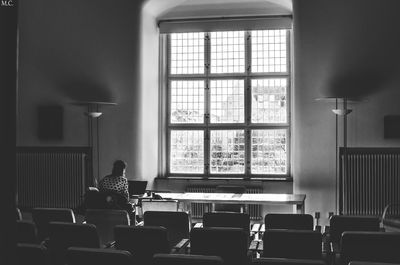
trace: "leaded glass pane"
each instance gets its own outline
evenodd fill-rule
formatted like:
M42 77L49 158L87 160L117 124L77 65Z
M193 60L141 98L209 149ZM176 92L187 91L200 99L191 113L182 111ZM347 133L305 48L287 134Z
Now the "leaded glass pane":
M170 173L204 173L204 130L172 130L170 137Z
M245 143L244 130L211 130L210 145L210 172L213 174L243 174L245 170Z

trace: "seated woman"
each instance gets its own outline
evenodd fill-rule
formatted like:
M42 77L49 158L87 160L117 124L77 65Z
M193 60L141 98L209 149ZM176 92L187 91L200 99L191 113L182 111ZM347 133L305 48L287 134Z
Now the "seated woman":
M129 215L134 217L134 208L129 202L128 181L125 175L127 165L123 160L118 160L114 162L112 172L111 174L106 176L102 179L100 181L98 186L101 193L115 194L119 195L117 202L118 206L123 209L128 211Z
M127 166L125 162L121 160L118 160L114 162L112 172L111 174L104 177L99 183L99 191L102 192L115 192L125 197L127 201L129 201L128 182L127 178L125 177L126 167Z

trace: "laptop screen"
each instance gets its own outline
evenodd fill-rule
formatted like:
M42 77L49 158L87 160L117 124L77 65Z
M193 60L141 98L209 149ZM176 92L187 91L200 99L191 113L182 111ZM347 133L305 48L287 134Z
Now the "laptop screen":
M135 195L142 195L145 193L147 185L147 181L140 181L132 180L128 180L128 188L129 194L130 196Z

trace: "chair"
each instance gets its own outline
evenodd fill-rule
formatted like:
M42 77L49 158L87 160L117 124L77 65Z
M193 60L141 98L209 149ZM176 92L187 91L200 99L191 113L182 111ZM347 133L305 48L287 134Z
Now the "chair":
M98 249L90 248L74 247L70 247L67 252L66 265L87 265L91 264L100 265L108 265L112 264L121 265L133 265L132 259L132 255L127 251L111 249Z
M330 227L329 231L328 240L331 246L331 252L336 253L340 253L340 244L342 233L346 231L380 231L380 221L378 217L353 216L333 215L330 219Z
M352 261L347 264L349 265L399 265L399 263L394 263L378 262L361 261Z
M128 202L127 198L120 194L114 191L101 191L96 193L96 191L92 190L90 194L87 196L92 196L93 198L88 199L88 200L95 205L91 208L94 209L112 209L125 210L129 212L127 213L134 211L134 207Z
M96 248L100 248L100 243L96 228L96 226L92 224L81 224L71 223L55 222L51 222L49 228L49 236L48 247L51 258L53 264L64 264L65 259L68 247L81 247Z
M222 258L225 265L243 265L248 264L249 260L248 249L248 242L249 238L248 234L239 228L222 228L211 227L207 228L192 228L190 236L191 254L200 255L207 255L218 256Z
M115 237L115 245L116 249L129 251L132 255L135 264L150 265L152 262L152 258L154 254L159 253L170 253L170 247L167 236L167 229L163 227L145 226L137 226L137 227L117 225L114 229Z
M235 212L244 213L245 211L245 205L243 204L214 204L214 211L221 212ZM220 185L216 187L215 192L218 193L232 193L241 194L245 193L246 189L244 186L236 186L224 185Z
M232 212L215 212L211 213L209 211L208 213L204 213L203 218L203 227L229 227L240 228L244 230L249 236L250 232L250 218L249 214Z
M265 225L265 229L281 229L302 230L312 230L314 229L313 224L313 216L309 214L267 214L265 217L264 221Z
M91 188L87 191L85 195L85 204L84 202L85 211L88 209L95 209L124 210L129 214L130 222L134 223L136 219L135 207L128 201L126 197L116 192L112 191L102 191L100 192L96 189Z
M263 257L274 258L303 259L309 259L322 260L322 237L321 233L314 231L303 230L271 229L267 229L263 236Z
M382 217L382 224L386 231L396 232L400 232L400 203L393 203L385 206L384 211Z
M177 200L161 199L142 198L141 202L141 206L143 215L148 211L169 211L174 212L178 211L178 208L179 204Z
M153 265L223 265L223 261L220 257L216 256L193 255L179 254L155 254L153 258Z
M48 259L47 253L47 249L43 246L35 244L19 243L16 247L16 259L17 265L45 265L49 264Z
M188 240L190 235L189 233L190 229L190 222L189 215L185 212L179 212L157 211L146 211L144 214L144 226L161 226L167 228L167 237L170 244L170 248L171 248L183 240ZM184 244L184 242L181 243Z
M19 208L16 208L16 218L17 222L18 220L22 220L22 214Z
M34 208L32 211L32 218L38 230L38 241L42 241L48 237L49 231L49 222L64 222L75 223L75 217L74 213L71 209L65 208Z
M400 233L392 232L367 232L353 231L351 232L344 232L342 235L341 241L340 264L347 264L351 261L362 261L377 262L396 263L400 263L400 253L399 249L400 243Z
M109 244L114 241L114 227L117 225L130 225L130 221L128 213L124 210L100 209L87 209L85 213L85 219L86 223L95 225L100 239L100 244L105 246Z
M276 258L256 258L258 259L253 259L252 264L255 265L327 265L322 260L318 260L298 259L294 259Z
M97 209L98 207L98 203L99 191L97 187L88 187L86 191L85 190L84 199L81 207L82 209L82 214L84 214L85 210L88 209Z
M34 223L30 221L22 221L22 220L16 222L16 231L17 233L16 238L16 242L19 243L25 243L34 244L38 243L37 231L35 223Z

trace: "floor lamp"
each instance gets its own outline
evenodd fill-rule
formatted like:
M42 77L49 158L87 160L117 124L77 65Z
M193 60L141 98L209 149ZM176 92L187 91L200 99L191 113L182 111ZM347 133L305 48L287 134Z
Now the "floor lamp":
M339 200L340 197L338 196L339 190L340 185L341 185L340 181L339 162L340 164L339 149L339 118L341 117L343 121L343 158L344 164L343 166L345 170L343 170L343 180L346 176L347 160L347 117L353 110L348 108L349 99L345 97L327 97L325 98L318 98L317 100L332 102L332 100L335 104L335 108L331 110L335 115L335 175L335 214L340 214L338 210L338 203L340 206L341 202ZM342 107L340 109L340 102Z
M100 110L101 106L114 106L118 104L111 102L87 101L77 102L73 104L78 105L86 106L87 110L84 114L87 116L88 122L88 144L91 149L92 155L91 153L92 166L91 173L92 171L93 179L94 183L90 184L97 186L100 177L99 174L100 162L99 164L100 158L100 139L99 130L100 116L104 113ZM96 169L96 172L93 170Z

